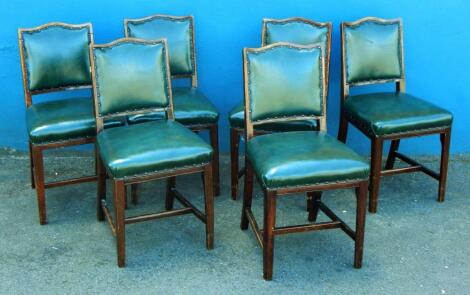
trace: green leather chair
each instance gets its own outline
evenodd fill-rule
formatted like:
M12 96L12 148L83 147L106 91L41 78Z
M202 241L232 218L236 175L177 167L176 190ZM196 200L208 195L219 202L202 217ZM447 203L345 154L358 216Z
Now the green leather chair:
M99 154L98 175L97 216L100 221L106 216L117 239L118 267L125 266L125 224L191 213L195 214L206 226L206 247L212 250L214 231L212 169L213 150L210 145L206 144L199 136L174 120L168 49L165 40L147 41L129 38L124 38L105 45L93 45L92 50L93 54L92 67L97 133L97 143ZM125 217L125 186L161 178L167 178L166 212L156 213L129 217ZM203 172L205 197L205 213L201 212L177 191L174 185L174 178L178 175ZM103 129L103 119L143 114L157 111L164 112L165 118L134 125L129 125L108 129ZM115 213L113 218L106 204L106 173L113 183ZM174 197L181 203L184 208L172 210Z
M43 151L47 149L86 144L95 144L95 122L93 112L93 102L91 96L59 99L38 103L33 103L33 97L38 94L58 92L83 88L91 88L89 46L93 41L92 28L91 24L72 25L63 23L49 23L38 27L18 30L19 48L23 79L24 93L26 108L26 122L29 141L31 180L32 187L36 189L38 204L40 224L47 224L45 189L66 185L92 181L96 181L96 175L60 181L45 183L43 156ZM121 121L110 121L108 125L119 125Z
M438 202L444 202L449 152L451 128L453 117L451 113L426 101L406 93L405 88L405 76L402 20L389 20L374 18L365 18L351 23L342 23L342 101L340 127L338 137L341 141L346 142L347 132L349 122L371 139L371 163L369 211L373 213L377 211L380 177L400 173L422 171L439 181ZM442 148L440 174L433 171L398 151L400 139L425 135L439 134ZM353 87L381 83L395 83L396 92L380 92L357 95L350 95L350 88ZM385 140L392 140L384 171L382 169L382 160L383 144ZM394 163L397 157L412 166L397 169L393 169Z
M191 79L191 87L182 87L174 88L173 91L175 114L175 119L196 132L208 130L210 134L210 140L214 153L213 166L214 164L214 188L216 196L220 194L219 160L218 135L218 122L219 114L216 108L206 96L197 89L197 73L195 47L194 26L194 20L192 16L186 16L180 17L165 15L155 15L139 19L126 19L124 22L125 32L125 36L143 39L158 39L163 38L167 39L169 47L171 74L173 79L182 78ZM128 119L130 124L145 122L161 118L163 113L152 113L147 115L131 116Z
M261 46L269 45L278 42L287 42L304 45L320 43L325 47L326 55L326 70L328 79L331 42L331 37L332 27L331 23L320 23L305 18L295 17L281 20L273 19L263 19L262 26ZM230 138L231 164L231 195L234 200L237 198L238 190L238 179L244 174L244 169L239 169L239 147L240 141L244 132L244 106L242 101L229 112ZM301 120L299 121L273 123L257 126L255 131L258 133L266 133L284 131L294 131L317 130L319 126L317 120Z
M244 49L244 78L245 108L249 114L245 120L246 140L245 187L241 223L241 229L245 231L250 223L263 250L264 279L271 280L273 271L273 258L274 236L289 233L341 228L355 241L355 252L354 267L361 268L362 260L369 166L366 161L342 143L326 134L326 63L321 45L300 46L288 43L277 43L257 49ZM316 221L319 209L333 221L302 225L276 227L276 201L279 196L294 193L306 193L312 199L309 220ZM321 202L321 191L355 187L357 200L356 232L354 231ZM320 131L296 131L271 133L257 136L254 131L258 125L293 121L296 120L318 120ZM264 191L264 229L260 230L251 209L253 189L253 173Z

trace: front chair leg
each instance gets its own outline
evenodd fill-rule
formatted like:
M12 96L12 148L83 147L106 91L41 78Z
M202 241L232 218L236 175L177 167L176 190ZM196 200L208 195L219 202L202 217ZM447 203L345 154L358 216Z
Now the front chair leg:
M214 248L214 198L213 185L212 181L213 181L212 171L213 167L210 164L205 167L203 174L204 174L204 188L205 200L206 234L206 248L210 250Z
M451 129L449 127L444 133L440 134L441 148L441 159L440 168L439 183L438 202L444 202L445 198L446 184L447 178L448 164L450 148Z
M234 128L230 128L230 145L231 167L231 196L233 200L237 199L238 184L239 156L239 144L240 138L238 130Z
M246 212L247 209L251 209L252 202L253 188L253 170L250 162L246 156L245 158L245 167L244 190L244 196L243 200L241 220L240 227L243 230L249 229L248 228L249 221Z
M32 144L30 140L29 143L29 148L30 166L31 184L31 186L34 190L35 186L35 182L34 169L34 164L32 152Z
M117 246L117 259L119 267L125 267L125 221L124 223L125 215L125 186L123 180L114 180L114 196L115 218L115 227Z
M319 210L319 204L321 200L322 192L308 192L307 195L307 205L309 214L308 215L308 220L311 222L315 222L317 219L318 214Z
M97 215L97 220L99 221L103 221L105 216L103 211L102 204L102 200L106 199L106 173L105 168L99 154L97 154L96 159L96 166L98 179L97 182L97 201L96 205Z
M274 235L276 212L276 192L272 191L265 190L264 197L264 218L263 241L263 276L265 280L272 280L273 270L274 244Z
M211 145L213 149L213 157L212 162L213 168L212 168L214 192L216 196L220 196L220 185L219 164L219 154L218 133L218 126L219 125L215 124L211 126L210 131L210 137Z
M395 139L397 140L392 140L391 145L390 143L390 148L386 163L385 168L387 170L393 169L396 157L395 152L398 150L400 142L400 139Z
M42 149L39 147L32 146L32 152L34 167L35 185L36 189L40 224L43 225L47 224L46 204L45 193L45 181L44 172L43 153Z
M369 212L373 213L377 213L378 199L379 190L381 175L382 158L383 146L383 139L374 137L372 140L371 149L371 162L370 181L370 185L369 208Z
M367 182L363 182L360 186L356 188L357 207L356 218L356 226L355 243L354 268L362 268L363 250L364 241L365 225L366 212L367 194Z

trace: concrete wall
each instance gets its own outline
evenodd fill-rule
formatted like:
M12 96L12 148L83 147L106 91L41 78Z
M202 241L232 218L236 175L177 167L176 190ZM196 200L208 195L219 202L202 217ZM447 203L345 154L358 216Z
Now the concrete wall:
M180 15L191 14L195 16L198 68L200 89L209 96L221 112L220 129L220 140L223 151L228 149L228 134L227 113L242 97L241 48L259 46L261 21L263 17L278 18L301 16L320 21L332 21L334 25L331 80L328 117L329 133L336 136L338 123L339 101L339 24L341 20L350 21L367 16L376 16L386 18L403 17L405 29L405 49L408 92L425 98L452 111L455 116L452 144L452 152L470 152L470 129L469 125L470 95L468 90L470 85L470 58L469 54L470 34L467 24L470 8L470 2L463 0L334 0L326 1L304 0L253 0L249 1L221 0L216 1L202 0L185 1L179 0L112 0L45 0L41 1L25 0L2 0L0 6L0 92L0 146L25 149L27 141L24 120L24 107L17 41L17 28L36 26L53 20L74 23L93 22L96 43L104 43L123 36L123 18L128 17L140 17L157 13ZM408 140L403 145L404 149L417 154L439 153L438 137ZM348 143L360 152L367 153L369 149L369 142L354 130Z

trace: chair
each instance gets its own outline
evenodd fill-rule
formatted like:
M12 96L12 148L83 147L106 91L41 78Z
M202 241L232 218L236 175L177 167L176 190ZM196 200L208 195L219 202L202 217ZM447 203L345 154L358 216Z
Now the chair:
M175 115L176 120L196 132L208 130L210 134L210 140L214 153L213 152L214 190L216 195L220 195L219 159L218 136L218 121L219 115L217 110L207 97L197 89L197 74L194 29L194 20L192 16L186 16L180 17L165 15L155 15L139 19L126 19L124 22L125 36L143 39L155 39L166 38L169 46L171 75L173 79L184 78L189 78L191 81L191 87L182 87L174 88L173 92ZM154 113L150 114L137 116L130 116L128 120L130 124L145 122L161 118L162 113Z
M320 43L325 47L326 55L326 80L329 76L329 65L331 46L331 37L332 27L331 23L321 23L303 18L297 17L279 20L273 19L263 19L262 28L262 46L273 44L277 42L287 42L304 45ZM244 107L242 101L229 112L230 136L231 166L231 195L233 200L236 200L238 192L238 179L244 175L244 169L239 169L239 148L240 140L244 132ZM295 131L318 130L318 124L317 120L302 120L298 121L270 123L256 126L255 132L261 134L283 131Z
M369 211L373 213L377 212L380 177L401 173L421 171L439 181L438 202L444 202L452 120L452 114L441 108L405 92L405 76L403 42L403 28L401 19L389 20L369 17L350 23L342 23L341 31L342 43L342 95L340 125L338 137L342 142L346 142L348 126L349 122L371 139L371 167L370 182ZM398 151L400 139L421 136L439 133L442 147L440 170L440 174L433 171ZM395 83L396 92L379 92L357 95L350 95L350 88L360 86L381 83ZM382 169L382 160L383 144L385 140L392 140L384 171ZM411 165L407 167L394 169L394 163L397 158Z
M49 23L38 27L18 30L19 47L26 108L26 122L29 141L31 183L32 188L36 188L39 213L39 221L42 226L47 222L45 189L66 185L93 181L97 179L96 175L45 183L43 156L43 151L47 149L95 143L95 122L93 112L93 103L91 97L78 97L58 99L33 104L33 96L40 94L66 91L91 87L89 47L93 41L92 28L91 24L72 25L63 23ZM106 122L109 126L120 125L119 121Z
M97 143L99 154L98 175L97 218L101 221L106 217L117 240L118 267L125 267L125 225L138 222L192 213L206 225L206 248L213 249L214 219L212 169L213 149L197 135L179 123L174 121L167 45L165 40L148 41L124 38L105 45L92 45L92 67L97 133ZM153 180L167 178L167 188L165 204L167 211L129 217L125 217L125 186ZM205 213L201 212L176 190L174 180L175 176L203 172L205 199ZM142 114L155 111L165 112L165 117L159 120L107 129L103 128L103 119ZM114 196L114 218L106 204L106 174L108 174L113 184ZM174 198L182 204L183 208L173 210Z
M241 229L246 230L250 224L263 251L264 280L272 280L274 237L282 234L340 228L355 241L355 251L354 266L360 269L362 261L369 166L362 158L342 143L326 134L326 73L324 56L320 45L303 46L286 43L278 43L257 49L244 49L244 87L246 116L245 120L246 140L245 187L241 223ZM312 224L276 227L276 203L278 196L304 192L314 201L310 202L309 221L316 221L319 210L323 211L332 221ZM321 201L321 190L355 188L357 200L356 231L354 231L324 204ZM286 122L300 119L305 120L318 120L321 131L293 131L255 136L254 128L259 124ZM264 191L264 229L260 229L252 212L253 173Z

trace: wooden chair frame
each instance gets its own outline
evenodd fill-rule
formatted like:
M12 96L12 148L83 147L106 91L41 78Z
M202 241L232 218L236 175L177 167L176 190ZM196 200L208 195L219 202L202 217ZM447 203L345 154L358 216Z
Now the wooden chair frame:
M339 228L355 241L354 268L362 268L362 262L367 196L367 180L341 182L271 189L263 188L264 196L264 229L260 229L251 209L253 189L253 169L248 157L245 157L245 182L241 221L241 229L246 230L250 224L258 242L263 250L263 276L265 280L271 280L273 275L274 237L277 235ZM276 201L280 196L298 193L307 193L308 206L309 212L308 220L315 223L319 210L325 213L332 221L309 224L280 227L276 227ZM354 188L356 193L357 204L356 231L352 230L349 226L321 201L322 191ZM250 115L250 99L247 52L264 52L280 46L302 49L319 48L324 51L320 45L303 46L286 43L277 43L260 48L245 48L243 51L245 111L245 138L246 142L258 134L253 130L255 125L286 120L299 120L298 117L271 119L252 122ZM326 131L326 100L327 90L326 70L323 70L323 112L322 116L301 117L305 119L319 119L320 131ZM322 54L323 69L326 64L323 52Z
M48 149L66 147L87 144L95 144L95 136L92 137L86 137L70 140L47 142L49 143L34 144L29 140L30 171L31 179L31 187L36 189L39 215L39 223L43 225L47 224L46 196L45 189L67 185L94 181L98 180L96 175L51 182L45 182L43 154L44 150ZM75 25L58 22L52 22L33 28L26 29L22 28L18 30L18 36L20 57L25 103L27 109L33 104L33 95L81 89L91 89L91 85L70 85L62 87L37 90L32 91L29 89L28 80L29 80L25 57L25 50L23 36L24 33L32 33L41 31L53 27L60 27L72 30L88 28L89 47L93 42L93 32L91 23L87 23ZM96 147L95 149L95 162L96 160Z
M198 88L197 68L196 57L195 41L194 16L175 16L160 14L155 14L147 17L135 19L124 19L124 27L125 37L129 38L128 23L143 23L158 19L164 19L174 21L189 21L191 32L190 57L192 65L193 71L191 74L183 75L171 75L172 79L191 79L191 88ZM214 178L214 191L216 196L220 195L220 185L219 162L219 154L218 131L218 123L213 124L204 124L186 125L188 128L197 133L207 130L209 133L210 143L214 151L213 161L212 159ZM132 191L133 191L132 198L135 204L137 201L137 186L133 186Z
M397 174L421 171L439 181L438 198L438 202L443 202L445 198L445 193L450 145L451 128L438 128L390 134L383 136L375 136L364 126L352 117L348 116L343 107L350 94L350 88L354 87L374 84L391 83L395 83L396 92L405 93L406 89L404 56L403 41L403 25L401 19L392 19L388 20L372 17L367 17L354 22L343 22L341 26L341 48L342 56L341 109L338 139L343 142L346 142L348 127L348 122L353 125L368 137L371 141L371 164L369 206L369 212L373 213L377 212L379 189L381 177ZM392 79L365 81L354 83L348 83L346 77L346 67L345 28L361 25L366 22L375 22L381 24L399 24L399 29L401 57L401 66L402 72L400 79ZM434 134L439 134L441 145L441 157L440 172L438 173L412 159L398 151L400 140L406 138L424 136ZM382 170L382 162L383 144L385 140L391 140L391 143L385 166L385 170ZM396 157L411 166L393 169Z
M189 167L168 171L163 171L154 173L142 174L124 178L114 178L110 172L106 170L98 153L98 182L97 205L97 218L100 222L106 218L117 241L117 259L119 267L125 267L125 225L145 221L192 213L206 225L206 245L207 249L213 249L214 243L214 217L213 166L212 162L202 165ZM167 179L165 206L167 211L136 216L128 217L125 216L126 194L125 186L128 185L134 186L140 183L156 180L164 178ZM181 193L176 190L176 186L175 177L187 174L193 174L196 173L202 173L203 177L205 197L205 213L203 213L185 198ZM91 68L93 81L95 114L96 118L97 134L103 130L103 120L110 117L116 117L140 114L152 111L162 111L166 112L168 120L174 120L174 116L171 89L171 83L170 74L168 77L169 104L167 108L157 109L143 109L136 111L128 111L105 116L102 116L99 111L98 98L98 88L94 58L91 58ZM90 56L94 57L94 48L110 48L125 43L154 44L163 43L165 49L167 62L166 67L169 74L169 60L166 40L157 40L151 41L132 38L122 38L110 43L101 45L93 45L90 49ZM113 182L114 202L114 219L106 204L106 177L107 173ZM174 198L184 207L180 209L173 209Z
M233 200L237 200L238 190L238 180L244 175L245 171L244 167L239 168L239 153L240 141L245 131L243 128L230 127L230 144L231 166L231 196ZM332 24L329 22L318 22L308 19L300 17L292 17L294 18L278 19L272 19L266 18L262 20L261 46L266 46L266 32L268 23L272 23L279 24L300 22L305 23L317 28L328 28L327 41L327 47L325 50L327 56L326 60L327 84L328 85L331 49L331 44ZM255 133L260 134L272 133L270 131L256 130ZM314 130L319 130L319 127Z

